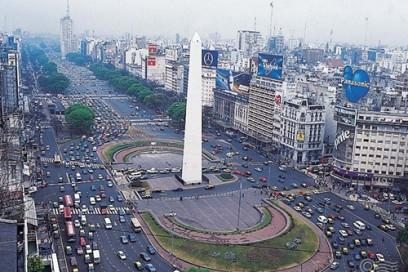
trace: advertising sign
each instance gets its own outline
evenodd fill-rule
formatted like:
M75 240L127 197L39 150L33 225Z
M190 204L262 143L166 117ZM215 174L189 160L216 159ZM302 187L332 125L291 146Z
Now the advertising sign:
M259 53L258 56L258 71L257 75L262 77L266 77L279 80L282 80L282 78L283 56L279 55L274 55L263 53Z
M366 96L369 90L370 86L370 81L369 76L367 72L363 70L357 70L353 73L352 67L346 65L343 72L343 86L345 93L345 95L350 102L355 103L359 102L360 99Z
M243 87L248 88L251 80L251 74L247 73L240 73L225 69L217 69L216 83L216 87L219 89L234 91L238 91L243 88Z
M218 65L218 51L214 50L202 50L202 67L207 68L216 68Z
M305 140L305 133L302 131L298 131L296 135L296 141L300 142L304 142Z
M335 111L334 120L336 121L347 125L354 126L356 125L356 116L357 114L355 109L351 108L341 107L342 106L337 106L335 107Z
M148 44L148 52L149 56L152 56L156 55L157 51L157 45L155 44Z
M147 65L150 66L155 66L156 64L156 57L148 57L147 60Z

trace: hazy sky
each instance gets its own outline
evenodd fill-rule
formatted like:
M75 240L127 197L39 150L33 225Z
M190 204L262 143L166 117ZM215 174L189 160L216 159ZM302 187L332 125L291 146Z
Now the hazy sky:
M270 12L269 4L271 0L70 0L71 14L75 24L75 33L94 29L98 35L121 34L125 32L129 32L140 35L163 35L173 38L177 32L184 36L197 31L204 37L213 32L219 32L223 38L235 38L237 29L253 29L256 16L256 29L260 31L265 35L268 31ZM367 39L370 44L378 44L379 39L383 44L400 45L408 45L408 0L273 0L274 6L273 23L277 33L280 27L285 36L303 37L306 23L306 40L324 42L330 40L330 30L333 29L333 40L338 41L358 43L364 41L365 25L365 18L368 17L367 30ZM65 14L66 0L0 0L0 30L9 30L20 27L31 32L44 32L59 33L59 18Z

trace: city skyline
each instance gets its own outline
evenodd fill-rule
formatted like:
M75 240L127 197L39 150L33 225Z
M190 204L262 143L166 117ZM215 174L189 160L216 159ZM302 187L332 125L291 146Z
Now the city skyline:
M112 35L119 36L126 32L137 35L158 36L173 38L177 32L186 37L190 37L195 30L205 37L214 32L219 32L224 39L234 39L238 29L255 29L261 32L264 37L268 36L270 16L270 1L258 0L238 3L230 0L214 1L214 0L197 3L188 0L164 1L158 7L157 3L134 3L128 0L116 1L112 0L100 1L91 0L84 2L76 0L70 0L71 15L75 25L75 35L88 30L95 30L97 35ZM278 34L281 28L285 38L304 38L309 43L323 43L332 40L336 42L362 43L366 40L369 45L373 46L379 43L394 46L406 46L408 42L408 37L399 34L399 30L408 28L408 21L404 17L402 11L408 9L408 3L399 0L387 1L376 1L361 0L357 9L351 0L330 2L319 0L308 1L304 3L297 0L284 1L273 1L274 9L272 19L272 33ZM0 11L0 29L8 31L19 28L33 32L40 32L59 33L58 21L65 13L66 1L62 0L58 1L44 0L42 5L32 4L26 0L18 0L6 4L7 8ZM108 18L119 18L113 20Z

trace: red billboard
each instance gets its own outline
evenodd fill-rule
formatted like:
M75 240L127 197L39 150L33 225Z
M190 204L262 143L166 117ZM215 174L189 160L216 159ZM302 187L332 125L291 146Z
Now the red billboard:
M148 57L147 60L147 66L156 66L156 57Z
M157 51L157 45L155 44L148 44L148 52L149 56L152 56L156 55Z

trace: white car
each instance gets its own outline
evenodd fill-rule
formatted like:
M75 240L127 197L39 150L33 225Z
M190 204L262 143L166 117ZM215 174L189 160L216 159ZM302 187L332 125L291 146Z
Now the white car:
M91 205L95 205L96 203L95 197L91 197L89 198L90 202Z
M96 195L95 198L97 202L100 202L101 201L101 197L98 195Z
M92 252L92 250L91 245L87 244L85 247L85 250L86 254L91 254Z
M355 210L355 207L352 205L347 205L346 207L350 210Z
M340 230L339 231L340 235L344 237L348 237L348 233L344 230L342 229Z
M376 256L379 262L385 262L385 259L383 255L379 253L377 253Z
M118 257L122 260L125 260L126 258L126 256L124 252L122 251L118 251L117 253Z
M302 209L298 206L294 206L294 210L298 211L299 213Z
M78 219L75 219L74 222L74 226L78 228L80 227L80 223Z
M262 171L262 169L258 167L253 170L260 172Z
M113 187L113 185L112 181L108 181L107 186L109 187Z
M86 205L82 205L81 209L82 211L82 213L88 213L89 211L87 206Z
M318 221L321 223L325 224L329 221L328 220L324 215L323 217L322 215L318 217Z
M345 228L349 228L350 226L348 223L344 222L340 224L342 225L341 226Z

